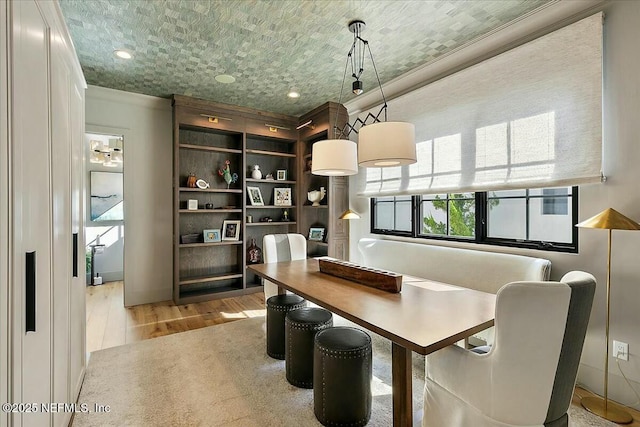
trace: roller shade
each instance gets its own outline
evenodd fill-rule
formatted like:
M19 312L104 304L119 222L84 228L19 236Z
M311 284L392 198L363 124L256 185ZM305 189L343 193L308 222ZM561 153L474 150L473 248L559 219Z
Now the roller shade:
M418 163L402 167L360 169L358 194L369 197L376 196L444 193L566 186L600 181L602 160L602 12L594 15L425 86L389 102L389 120L409 121L415 125Z

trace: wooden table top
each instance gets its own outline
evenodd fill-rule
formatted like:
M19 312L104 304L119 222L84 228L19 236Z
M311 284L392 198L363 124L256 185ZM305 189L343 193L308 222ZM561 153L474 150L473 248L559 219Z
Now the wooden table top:
M296 261L250 265L249 269L264 278L370 330L412 351L425 355L452 344L473 334L492 326L495 312L495 295L483 292L409 276L403 276L402 293L390 293L319 272L317 258Z

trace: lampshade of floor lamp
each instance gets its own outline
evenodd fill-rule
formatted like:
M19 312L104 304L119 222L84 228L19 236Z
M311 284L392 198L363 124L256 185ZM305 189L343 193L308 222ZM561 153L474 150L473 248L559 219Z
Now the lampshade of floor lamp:
M613 402L608 402L608 376L609 354L610 299L610 286L612 234L612 230L640 230L640 224L639 224L611 208L609 208L594 216L576 225L577 227L586 228L608 229L608 248L607 271L606 294L606 325L605 329L606 341L606 345L604 375L604 394L603 398L596 396L585 397L581 399L581 405L589 411L601 417L616 423L623 424L631 423L633 420L632 416L621 406Z

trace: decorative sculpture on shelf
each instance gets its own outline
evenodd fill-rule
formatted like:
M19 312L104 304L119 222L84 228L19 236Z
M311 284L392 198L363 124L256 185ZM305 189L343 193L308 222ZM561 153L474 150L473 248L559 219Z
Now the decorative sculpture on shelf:
M261 179L262 177L262 173L260 170L260 166L258 165L254 165L251 175L253 179Z
M235 183L237 182L238 178L238 177L237 173L231 173L230 168L230 161L226 159L224 169L220 169L218 170L218 174L223 177L224 180L227 184L227 188L229 188L230 184Z
M316 190L308 192L308 199L311 203L312 201L312 206L316 207L320 206L320 202L325 198L326 192L324 187L320 187L320 190Z
M251 245L248 247L247 252L247 259L249 264L254 264L259 263L261 262L262 254L262 250L257 246L254 238L252 238L251 241Z

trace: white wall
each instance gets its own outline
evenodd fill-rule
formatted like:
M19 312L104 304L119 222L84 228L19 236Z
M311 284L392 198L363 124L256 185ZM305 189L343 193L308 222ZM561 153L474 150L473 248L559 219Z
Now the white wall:
M97 87L89 86L86 95L86 131L105 134L124 135L125 147L124 185L125 217L124 223L126 239L124 251L124 297L126 306L169 300L172 295L172 116L170 100Z
M627 216L640 222L640 198L637 190L640 179L640 141L640 121L637 116L640 109L640 58L637 51L640 38L640 2L615 1L605 5L604 50L604 136L604 172L608 179L606 183L581 187L579 191L579 219L583 220L609 207L613 207ZM596 275L598 284L577 382L601 394L603 390L605 302L607 234L604 230L579 229L579 254L569 254L468 244L446 243L439 244L500 252L507 252L546 258L552 261L552 278L557 279L570 270L584 270ZM621 367L636 389L640 391L640 335L637 330L640 323L640 264L638 256L640 252L640 232L614 231L612 255L611 338L629 343L629 362L620 362ZM361 221L350 221L351 261L360 261L356 243L362 237L382 237L370 235L369 200L357 197L355 193L357 185L356 179L352 177L350 188L351 206L363 215ZM636 397L625 383L614 361L610 359L609 397L622 403L630 404L636 401Z

